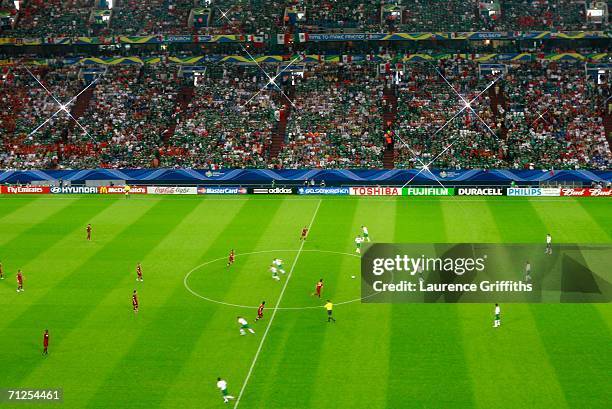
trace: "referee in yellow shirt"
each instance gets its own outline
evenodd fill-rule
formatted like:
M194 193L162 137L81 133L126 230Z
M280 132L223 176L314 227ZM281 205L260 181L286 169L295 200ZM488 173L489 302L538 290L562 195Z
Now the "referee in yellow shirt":
M328 322L334 322L335 324L336 320L333 317L332 315L333 311L333 305L331 301L329 300L327 300L326 305L325 303L324 307L327 311L328 317Z

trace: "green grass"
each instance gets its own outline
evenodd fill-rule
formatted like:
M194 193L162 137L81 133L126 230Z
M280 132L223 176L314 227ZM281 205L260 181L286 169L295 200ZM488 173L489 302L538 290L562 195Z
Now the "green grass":
M353 256L353 240L362 224L368 225L372 239L381 242L541 242L548 231L557 242L612 243L612 209L607 198L586 199L464 198L135 197L130 199L86 196L0 197L0 257L7 279L0 281L0 388L63 388L65 408L225 408L215 384L218 375L228 380L230 393L238 395L260 345L287 276L273 282L267 270L272 257L283 257L287 271L296 263L280 303L279 309L268 331L238 408L432 408L465 407L494 408L605 408L612 400L610 381L612 333L612 306L608 304L505 304L503 328L491 329L491 304L363 304L357 302L336 306L337 324L327 324L324 310L317 308L322 303L310 295L318 278L325 279L324 297L340 302L359 298L359 281L349 277L359 274L359 259ZM268 301L265 319L254 324L255 310L211 302L189 293L183 281L190 270L189 287L201 296L230 304L255 306L262 300ZM235 318L244 314L257 332L241 338ZM16 293L14 276L19 267L25 272L25 293ZM311 234L300 253L299 231L314 218ZM50 355L41 357L43 329L51 332ZM139 291L141 310L136 316L131 309L132 289ZM224 262L230 247L237 251L236 265L227 270ZM135 282L135 263L142 262L145 282ZM93 242L85 241L85 224L93 223Z

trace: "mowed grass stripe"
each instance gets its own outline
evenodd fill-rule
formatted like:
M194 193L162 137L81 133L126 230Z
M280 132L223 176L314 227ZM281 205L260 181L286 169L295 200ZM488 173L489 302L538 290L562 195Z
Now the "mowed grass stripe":
M325 352L321 357L317 379L317 388L309 400L311 409L321 407L321 400L338 402L340 407L355 408L367 406L368 408L385 407L388 397L388 384L391 353L388 347L392 324L391 317L392 307L389 305L356 303L337 305L335 313L338 327L329 327L324 344ZM363 198L359 203L353 219L353 228L346 241L350 248L349 253L354 252L354 238L361 230L362 225L368 226L372 242L394 242L397 206L394 201L382 201L377 199ZM355 295L360 297L360 261L356 263L348 257L339 273L337 287L341 289L349 286L355 289ZM336 296L337 302L350 297L344 295L342 299ZM353 280L348 277L352 273L358 278ZM321 320L325 321L325 313Z
M220 399L219 391L215 387L216 376L221 375L230 381L230 386L234 396L238 394L266 328L267 322L254 323L255 310L222 306L217 308L207 323L207 333L213 333L212 337L200 337L197 347L193 349L192 355L185 363L179 375L173 383L172 390L167 394L162 406L167 407L175 407L183 398L180 393L185 384L195 383L194 388L201 389L200 397L207 405L216 406ZM275 249L299 249L298 235L302 226L309 223L317 203L282 200L280 208L275 213L265 212L271 220L257 228L253 228L247 223L242 229L253 236L243 242L247 244L237 243L240 250L234 266L226 273L233 276L219 300L255 306L263 299L267 300L268 310L265 315L269 318L271 313L270 308L274 307L287 275L281 275L281 282L274 281L268 269L274 257L283 257L287 273L297 255L297 251L286 253L266 252ZM239 336L236 319L238 315L244 316L256 331L256 335ZM216 368L217 375L208 379L206 385L197 382L210 367ZM251 223L261 224L259 216L251 219ZM262 254L244 255L251 252L266 251ZM252 203L260 212L262 204ZM205 269L197 274L207 273ZM206 362L207 367L203 366L202 362Z
M257 212L229 235L224 233L235 204L255 199L209 200L219 206L201 207L209 199L165 197L164 202L198 202L191 214L178 205L172 211L184 214L177 227L150 245L151 249L144 258L145 282L141 290L141 314L135 318L124 289L130 292L135 284L135 259L119 254L104 272L87 269L69 281L62 279L80 268L134 221L141 210L115 218L113 212L126 206L153 206L152 201L161 198L90 198L105 209L94 215L94 242L84 241L84 224L56 238L26 264L26 292L16 298L14 272L0 286L0 303L3 311L0 325L29 332L24 335L0 331L0 378L10 380L16 366L33 367L17 387L65 387L67 407L86 407L89 398L101 398L95 407L222 407L222 401L214 383L218 375L228 379L231 393L236 395L259 342L262 321L255 326L257 336L239 337L235 316L245 310L206 303L181 288L184 273L200 262L226 256L230 246L238 250L237 268L226 274L223 261L198 271L192 284L202 283L198 290L211 290L222 298L257 304L260 292L273 289L267 268L274 253L241 257L241 252L298 246L299 229L309 220L318 201L293 197L256 200L260 203L285 202L262 232L255 226L266 217L265 211ZM437 305L353 305L337 306L335 315L352 326L335 337L326 336L320 351L327 359L314 355L310 358L321 361L314 375L291 365L279 375L261 371L281 360L292 361L278 356L302 340L286 333L303 331L303 337L318 336L311 328L302 328L300 319L284 321L293 311L279 311L265 344L271 354L261 355L240 407L292 407L286 401L276 400L276 395L301 395L288 402L308 402L310 407L430 407L483 406L484 399L474 383L492 370L487 361L472 363L470 356L504 354L495 377L499 397L494 406L541 406L554 400L543 396L511 402L503 389L524 390L526 394L546 394L567 399L557 406L600 407L611 398L601 368L610 368L610 358L603 346L610 344L610 322L590 324L593 310L604 320L610 317L610 305L503 305L504 321L502 340L484 338L491 333L492 305L460 305L456 311L436 310ZM460 240L494 241L503 231L511 238L543 244L547 228L538 225L509 199L496 198L488 203L491 209L480 222L481 207L471 208L469 202L451 227ZM303 302L302 284L310 293L324 254L303 252L281 304L295 306ZM52 325L51 355L40 365L41 334L47 315L83 309L84 319L64 337L62 328ZM368 213L385 228L383 211L391 201L387 198L349 198L359 203L353 220L361 224L363 216L375 241L380 236ZM354 252L354 234L336 233L331 216L330 228L321 240L314 234L306 247ZM450 319L461 320L459 337L467 354L462 362L453 350L454 334L444 343L427 344L436 337L429 334ZM465 392L473 394L472 402L436 400L436 394L458 395L455 388L457 380L438 375L454 369L455 362L469 370ZM605 209L589 211L589 200L577 201L584 209L577 222L597 225L595 238L605 243L608 228L592 215L606 216ZM425 226L426 232L406 221L400 241L444 241L434 227ZM418 206L431 206L430 199L402 200L402 205L413 210L420 225L427 225L429 213ZM559 243L581 228L568 211L559 227L568 233L552 237ZM576 382L566 377L562 394L554 392L550 379L571 370L584 380ZM531 308L549 308L543 317L553 342L540 341L542 330ZM296 375L314 377L310 390L294 390L287 386ZM108 280L111 284L102 299L88 306L89 293ZM38 297L45 301L45 313L21 314L38 302ZM319 388L319 372L333 375L333 383ZM576 360L559 372L551 358ZM519 348L501 349L510 331ZM341 220L344 200L330 199L330 207L336 207ZM497 230L490 220L500 208L502 221ZM112 380L116 366L126 362L123 375ZM348 287L338 284L331 296L345 295ZM77 197L47 197L43 200L73 202ZM414 349L420 356L401 356L402 349ZM576 388L574 400L566 398L565 388ZM251 389L255 378L265 384L265 389ZM473 321L473 330L465 331L464 316ZM295 253L282 254L287 269ZM540 370L538 363L548 356L551 365ZM144 236L156 228L153 223L137 235ZM471 230L470 220L488 224ZM339 274L354 263L342 261ZM118 405L111 405L116 395L124 395ZM253 321L255 310L247 310L247 320ZM453 216L453 207L445 207L443 213ZM388 341L404 332L405 340ZM411 394L422 394L427 397L414 401ZM389 389L378 387L395 378ZM367 367L364 357L378 360ZM479 344L470 349L471 338L477 339ZM410 326L406 332L397 329L401 324ZM146 401L153 390L156 402ZM542 212L550 200L541 200ZM28 247L29 239L24 235L23 246ZM547 349L538 353L538 342ZM232 206L224 215L224 203ZM25 224L19 235L32 227ZM139 345L144 351L133 354ZM517 363L507 366L510 357ZM12 300L28 300L16 305ZM407 314L397 313L404 306ZM318 216L313 232L318 231ZM176 354L179 362L170 362ZM10 346L5 340L16 339Z
M458 313L460 306L452 304L392 304L390 348L387 408L422 407L469 407L474 405L473 384L465 354L465 344L471 341L463 339ZM426 200L397 200L395 243L417 242L422 243L447 242L445 209L442 205L455 206L466 206L450 201L446 202L433 198Z
M159 407L170 388L169 384L180 372L190 357L201 335L214 333L209 327L221 307L199 300L184 289L182 279L186 270L171 286L171 293L157 310L153 312L154 316L143 325L137 338L124 352L123 356L108 374L87 406L92 407L106 407L110 398L119 407ZM219 234L220 239L225 240L230 237L234 242L224 242L220 248L218 243L213 243L206 252L200 254L199 263L219 256L222 252L226 254L232 248L250 249L254 242L259 239L281 206L283 201L269 202L262 206L248 200ZM135 389L146 391L139 402L133 402L129 392ZM192 403L202 397L195 386L190 397ZM228 326L235 324L235 317L225 315ZM218 351L223 351L225 346L222 342L215 346ZM159 378L159 368L163 368L164 378ZM249 224L253 228L249 231L244 230ZM253 218L259 221L253 226ZM122 391L117 397L117 388ZM134 373L138 373L139 377L134 377ZM214 378L210 384L214 386Z
M33 202L34 202L42 197L38 196L20 196L20 200L15 200L14 198L5 196L0 196L0 223L5 224L10 224L6 221L11 217L16 221L20 221L24 219L23 214L22 216L18 215L16 217L12 216L15 212L22 212L22 209L26 208Z
M306 310L280 310L268 336L268 340L261 352L259 362L252 375L239 408L256 408L260 407L281 408L294 407L306 408L320 405L321 401L330 401L329 392L324 388L330 386L327 375L321 373L321 366L336 367L338 334L342 333L342 328L348 323L332 328L326 322L326 312L322 308ZM288 287L281 306L322 306L326 297L332 298L339 280L347 280L344 266L348 256L309 252L303 252L294 270L292 281ZM323 200L304 248L306 250L315 248L342 251L352 239L355 228L354 216L359 202L332 203ZM319 300L311 295L319 278L324 278L323 298ZM327 243L333 230L334 243ZM345 238L347 243L338 242L337 238ZM338 405L337 395L335 392L333 402ZM307 393L298 393L294 391L307 391ZM324 266L319 262L325 259ZM316 396L316 402L311 401Z
M85 260L68 274L58 274L54 283L49 287L47 292L25 310L2 331L9 335L9 347L18 348L19 341L31 342L30 352L34 358L30 365L21 365L11 357L11 382L17 385L22 385L21 381L40 365L45 364L57 369L56 365L63 365L62 356L69 359L74 358L70 351L62 349L62 340L78 327L85 316L91 312L114 283L111 277L121 274L120 270L111 267L118 260L113 257L129 251L129 242L139 235L127 227L133 222L142 222L149 216L154 221L159 215L151 214L157 203L153 202L148 205L124 208L122 213L117 209L106 215L123 226L116 238L97 251L92 257ZM44 360L38 356L40 333L47 327L53 332L55 353L60 359ZM104 274L104 280L95 280L98 274ZM94 205L90 203L85 203L86 208ZM102 210L105 205L98 204ZM21 297L28 293L21 293ZM140 218L133 219L141 214Z
M83 261L97 252L99 246L94 242L86 242L84 228L87 222L92 221L105 220L112 217L116 206L111 202L101 202L98 207L84 206L84 210L80 208L79 203L84 204L85 198L81 198L66 208L47 216L50 220L46 219L40 222L34 222L33 226L22 233L23 237L19 238L8 244L11 256L10 260L18 266L24 272L24 286L25 292L19 294L15 292L16 285L13 271L5 270L8 279L0 283L2 291L8 291L8 296L0 298L0 305L10 305L10 308L3 308L3 320L0 324L0 329L6 327L25 311L38 303L45 297L49 297L58 282L74 269L82 265ZM130 216L132 209L124 209L125 216ZM57 199L57 201L68 205L71 201ZM30 255L30 249L40 248L40 250ZM60 226L66 227L71 225L71 229L63 231ZM67 254L75 254L75 257L66 257ZM59 229L63 234L56 233ZM35 228L36 236L32 233Z
M72 197L68 200L44 200L42 199L25 201L13 198L6 198L1 201L16 204L24 204L23 208L19 208L6 217L0 220L0 224L3 233L0 237L0 254L3 259L4 267L15 273L18 268L26 261L36 256L56 240L60 240L64 235L78 227L84 227L83 223L102 209L85 208L81 205L83 198ZM61 224L57 223L58 219L65 222ZM68 219L67 215L72 215L72 219Z
M464 340L471 340L464 345L473 383L476 406L483 408L554 407L566 407L563 392L556 378L556 372L546 358L546 351L539 337L534 320L526 305L516 304L502 304L503 327L498 329L492 327L494 304L460 304L459 314ZM474 226L469 229L456 228L448 231L449 242L479 242L501 243L505 241L499 231L497 218L504 214L499 205L500 198L490 198L488 203L472 203L470 213L463 217L450 211L446 214L447 226L450 219L456 219L458 226ZM501 378L504 384L521 385L521 388L500 388ZM524 382L536 373L542 382ZM475 229L476 236L471 233Z
M612 242L612 202L607 198L581 198L578 202L590 216L594 223L598 224L607 235L609 239L604 242L611 244ZM602 319L607 325L610 331L612 332L612 304L608 303L603 304L596 304L594 306L599 312Z
M604 321L608 327L608 331L612 333L612 304L608 303L600 303L602 304L598 304L594 305L594 307L600 314L602 321Z
M542 389L546 387L545 382L558 382L562 388L568 407L583 407L588 401L588 407L593 408L606 407L610 400L610 393L608 372L612 364L609 352L609 346L612 340L608 329L595 308L590 304L528 304L528 310L532 315L538 335L548 357L542 357L542 362L548 361L556 371L556 380L545 378L536 373L537 382L543 383ZM576 238L591 241L590 237L581 233L583 229L597 234L601 234L595 226L582 224L590 222L579 213L577 219L567 220L576 213L568 213L575 208L575 204L568 204L566 211L556 203L551 203L549 207L540 202L534 207L535 200L514 201L504 212L496 215L496 219L502 238L507 242L544 242L545 232L550 232L556 242L579 242ZM506 307L505 321L513 320ZM564 221L554 220L555 215ZM545 224L544 219L552 224Z
M225 238L241 251L236 259L236 264L226 273L236 276L231 279L232 284L223 295L223 300L234 303L256 306L261 300L265 300L268 307L263 321L255 323L256 310L214 305L199 299L196 300L215 311L205 323L207 337L200 336L196 346L173 381L171 388L165 397L162 407L188 406L190 398L182 393L185 385L192 385L194 389L199 391L198 399L204 407L217 407L221 400L220 391L215 388L216 376L221 376L227 379L232 393L237 396L251 364L271 315L287 275L281 275L281 282L273 280L268 269L273 257L283 257L287 274L297 254L299 233L304 224L308 224L315 210L317 202L301 202L282 199L280 208L275 212L263 210L271 205L269 200L264 204L260 201L249 203L261 214L267 214L270 220L262 224L259 217L251 217L249 221L242 220L243 230L252 237L243 237L241 241L231 235ZM256 331L255 335L240 336L236 319L238 315L244 316ZM296 251L285 253L270 252L245 256L240 253L274 250L275 249L295 249ZM196 274L207 274L208 270L204 269ZM267 338L264 345L275 340ZM257 365L265 360L260 356ZM272 329L279 323L275 319ZM205 377L212 372L215 376ZM247 391L253 386L249 383ZM289 286L293 285L293 279Z
M237 408L246 389L252 373L256 366L261 352L277 313L279 309L288 285L292 277L296 265L303 250L304 245L306 241L308 231L312 228L322 201L320 199L309 223L304 227L300 246L287 274L278 259L271 261L275 267L270 267L273 271L273 279L280 282L281 280L278 278L276 268L280 274L287 275L282 287L280 293L275 302L272 313L266 326L248 371L233 408ZM263 318L263 310L262 315L258 314L257 319ZM264 303L262 302L260 306L263 309ZM246 334L242 331L241 335ZM254 330L248 331L254 333Z
M612 358L610 352L610 346L612 342L609 329L603 321L596 308L589 304L572 304L569 309L567 304L543 304L529 306L536 319L539 333L547 350L570 407L609 408L612 397L612 390L610 386L610 369L612 365Z
M589 212L585 210L587 205L582 205L578 202L585 198L566 198L568 201L549 203L551 202L541 202L536 199L528 201L537 213L543 224L552 236L553 242L578 243L604 243L610 241L610 231L605 231L599 223L594 220ZM586 198L594 208L598 203ZM612 213L612 206L609 205L608 210ZM598 198L601 200L610 200L605 198Z
M440 201L446 234L446 241L452 243L493 242L497 242L499 238L498 232L489 207L490 199L488 201L484 201L464 203L460 201L454 202L452 200Z
M591 218L593 223L598 225L607 236L607 240L603 240L606 244L612 242L612 200L605 198L581 198L577 201L583 209Z
M164 201L163 207L172 208L172 213L184 214L179 222L141 259L137 258L139 254L135 252L133 260L125 260L128 265L121 276L114 283L114 288L87 317L79 326L79 331L73 331L62 341L67 350L82 350L82 359L67 368L61 368L67 371L66 376L75 379L87 379L91 369L90 362L96 362L96 377L78 385L78 393L71 394L71 405L84 407L104 380L107 373L112 370L128 348L132 346L138 337L143 326L154 317L157 309L163 304L175 287L167 284L181 282L183 272L200 258L201 252L216 236L223 227L235 214L244 202L239 202L227 205L186 202L171 203ZM133 288L138 288L142 310L138 317L134 317L130 309L129 296ZM48 376L48 368L42 367L27 378L26 384L37 384ZM138 261L142 262L145 281L141 284L136 282L135 266ZM87 338L83 338L83 331L99 340L95 350L88 350ZM214 220L202 216L210 212L218 215ZM103 360L99 359L100 355L105 356Z

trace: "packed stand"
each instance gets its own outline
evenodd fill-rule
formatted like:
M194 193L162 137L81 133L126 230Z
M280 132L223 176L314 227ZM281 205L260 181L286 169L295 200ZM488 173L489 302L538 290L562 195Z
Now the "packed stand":
M29 74L24 68L14 68L3 75L1 103L5 108L0 129L3 136L2 146L5 154L0 160L4 168L23 167L32 167L36 168L53 167L58 163L57 149L62 142L74 129L75 124L68 114L74 105L73 96L77 94L84 83L79 77L79 67L70 67L50 69L44 68L36 69L32 67ZM45 88L39 84L32 76L36 76ZM60 104L65 107L67 111L61 110Z
M161 157L161 166L184 166L209 168L230 167L266 168L270 159L269 152L273 132L276 126L274 92L272 86L262 90L268 80L257 67L243 67L234 65L209 67L205 76L198 79L193 99L177 116L177 126Z
M477 14L477 3L473 1L457 0L417 0L413 2L401 2L405 7L403 11L402 22L399 30L408 32L421 31L427 32L432 31L471 31L476 29L478 23Z
M610 97L610 78L597 81L586 78L583 65L554 62L517 63L504 74L479 75L478 64L468 60L454 59L431 63L414 63L402 65L403 76L392 75L398 102L392 102L384 88L390 81L377 73L377 64L323 64L306 67L303 80L296 76L282 87L295 106L288 106L288 116L279 114L284 105L281 95L256 66L212 65L196 81L179 78L179 66L161 64L146 66L123 65L107 67L94 85L78 99L73 99L93 78L84 78L78 67L30 67L31 71L58 101L49 95L24 68L12 67L1 68L0 102L5 109L0 114L0 168L173 167L218 168L222 167L337 168L381 168L385 146L386 116L390 103L398 107L391 129L395 142L397 168L414 168L432 162L432 167L457 169L480 168L553 169L612 168L612 159L603 124ZM272 141L284 137L277 158L271 154ZM272 77L278 67L269 65L264 67ZM85 132L67 113L74 113ZM462 98L471 102L469 110Z
M80 134L80 139L74 141L74 145L89 146L94 142L92 159L96 165L107 167L150 167L155 165L165 134L173 127L176 95L180 82L177 77L178 68L174 66L111 66L95 85L93 95L88 109L79 121L89 131L89 135ZM68 163L79 160L78 156L66 159Z
M369 0L363 1L343 0L173 0L117 0L114 5L108 30L103 29L104 34L125 35L189 34L196 32L214 34L267 34L272 38L277 33L342 31L359 32L401 31L444 32L513 30L576 30L594 28L587 20L585 4L570 0L502 0L494 2L501 12L492 19L485 17L483 2L476 0L441 0L389 1ZM24 37L67 36L89 36L98 34L98 28L91 20L91 13L98 7L104 8L104 4L94 0L27 0L18 13L16 28L12 30L5 30L5 34ZM200 23L198 29L192 29L188 19L193 8L210 10L207 20ZM15 8L2 5L0 1L0 11L7 9L14 14Z
M10 31L16 18L17 12L13 0L0 0L0 35L3 35L4 30Z
M304 78L297 83L287 130L287 140L277 159L278 166L285 168L382 168L383 137L382 116L379 103L382 99L383 82L377 76L375 63L349 66L325 65L316 66L305 72Z
M479 168L551 169L574 169L585 168L608 169L612 166L612 158L603 123L605 112L604 100L611 95L607 85L599 85L585 78L584 67L574 64L536 62L511 66L507 74L500 74L499 81L470 104L479 116L465 109L465 104L441 78L434 68L427 65L409 65L405 80L399 87L398 118L394 131L396 135L396 167L412 168L431 163L431 167L460 169ZM455 60L440 63L438 69L467 101L471 101L492 82L492 77L479 78L477 66L465 61ZM453 119L455 113L462 109L462 113Z
M210 33L235 34L247 33L250 34L266 34L271 35L276 32L282 31L283 26L285 25L284 16L284 11L287 4L286 0L255 0L247 1L225 0L213 0L210 6L211 11L210 26L199 31Z
M374 30L380 28L380 8L377 1L371 0L360 2L356 2L349 0L322 1L304 0L276 0L272 1L260 0L245 1L225 0L213 0L211 7L213 16L209 28L202 30L217 33L253 33L272 34L280 32L291 32L292 28L298 28L313 32L343 29Z
M306 11L306 21L299 23L303 26L313 26L325 29L333 29L356 28L367 30L375 29L380 27L380 1L374 0L366 0L358 2L350 0L325 0L321 1L313 0L302 0L295 3L297 8L303 7Z
M193 0L121 0L113 10L111 21L111 30L117 34L133 35L178 34L189 33L188 22L188 18L191 10L194 6Z
M49 90L67 109L56 114L60 105L30 78L25 72L3 83L4 91L1 101L9 104L9 118L3 117L0 126L3 137L2 145L4 154L0 154L2 168L40 168L149 167L156 165L164 136L173 125L176 92L178 80L176 79L177 67L162 66L158 67L120 66L110 67L91 87L92 92L81 115L77 117L78 123L68 115L74 112L78 100L73 98L87 86L86 81L79 77L79 66L36 72ZM44 122L55 114L52 120Z
M13 36L32 37L63 36L76 36L89 35L91 31L89 22L91 13L93 9L93 0L28 0L18 13L18 18L16 28L7 33Z
M477 64L467 60L458 59L441 61L436 64L426 63L408 64L404 66L405 72L398 86L397 118L393 131L395 136L396 158L396 166L400 168L414 168L433 162L431 167L474 168L484 168L497 167L503 165L499 153L499 129L494 118L488 93L481 93L491 81L491 78L479 78ZM466 107L466 102L470 102L471 109Z
M519 30L549 30L553 29L564 30L574 30L586 28L585 5L571 0L558 0L554 1L544 0L504 0L502 11L501 26L506 29Z
M605 134L603 119L605 112L604 100L610 97L610 92L606 85L597 85L594 81L585 79L584 67L574 64L535 62L515 67L506 78L503 85L507 101L504 111L504 127L507 131L506 153L508 166L518 168L591 168L608 169L612 167L612 158Z

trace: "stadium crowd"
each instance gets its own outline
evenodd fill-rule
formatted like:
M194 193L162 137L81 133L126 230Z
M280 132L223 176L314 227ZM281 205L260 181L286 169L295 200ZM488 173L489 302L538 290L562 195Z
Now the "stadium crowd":
M561 29L587 29L586 10L585 4L570 0L546 1L538 0L534 1L530 0L504 0L503 16L500 22L499 28L504 29L535 30L548 30L556 28Z
M78 93L81 83L78 78L79 68L73 67L50 69L44 68L34 69L29 73L24 69L18 71L8 71L4 76L0 89L0 102L4 108L0 130L3 137L3 163L8 167L38 167L53 166L56 158L53 152L56 145L62 138L67 136L72 123L65 112L60 110L60 103L64 105L68 111L73 107L74 101L68 103L72 97ZM38 78L44 86L40 85L34 77ZM48 118L48 122L44 126L42 122Z
M376 65L365 64L350 68L346 66L341 69L332 65L321 65L305 72L304 79L298 79L293 112L290 117L287 132L287 140L278 158L278 166L283 167L317 167L322 168L333 167L382 167L382 118L379 108L384 83L377 76Z
M258 68L229 64L209 66L194 86L194 78L179 76L180 67L171 64L110 66L79 98L75 98L89 83L78 66L31 68L32 76L24 69L4 69L0 86L0 101L6 108L0 115L0 168L159 167L183 167L382 168L386 131L395 138L395 167L417 167L433 160L433 166L448 168L611 168L612 158L602 122L610 92L609 83L599 84L585 77L584 67L570 63L537 62L508 65L508 73L480 74L477 63L459 58L432 63L414 63L401 66L402 75L381 73L377 64L319 64L306 67L302 75L295 75L281 87L292 103L286 103L277 89ZM395 121L387 122L389 88L397 95ZM274 135L281 139L272 153ZM275 66L265 66L271 77ZM34 74L49 92L37 83Z
M520 168L569 169L589 167L607 169L612 165L612 158L603 123L606 107L604 102L610 95L609 85L586 79L584 69L581 65L540 61L510 66L507 74L478 76L478 68L474 62L459 59L442 61L437 67L415 64L409 78L399 86L398 117L397 126L394 130L400 143L397 147L396 167L416 167L434 160L433 166L445 168ZM469 108L444 80L442 74L466 101L472 101ZM494 82L490 89L478 95ZM453 119L458 110L463 111Z
M586 80L583 67L573 64L535 62L519 66L504 82L505 93L508 97L508 103L503 115L504 127L507 131L508 139L505 148L505 155L514 167L533 167L534 165L555 168L581 167L610 168L611 162L610 149L606 140L603 119L605 109L603 87L597 87L594 82ZM610 96L608 87L607 96Z
M169 70L164 66L140 66L110 67L93 88L94 92L87 110L79 121L85 129L92 130L88 133L80 132L73 137L72 143L77 146L90 145L94 139L94 160L99 160L103 167L145 167L154 165L158 150L162 145L163 138L172 126L177 92L180 81L175 70ZM70 156L71 161L78 160L78 156Z
M267 80L256 67L242 67L234 65L211 67L206 77L198 81L193 98L185 107L181 107L176 116L176 128L161 159L161 166L184 166L206 168L233 167L255 167L264 168L268 166L272 133L276 125L275 117L276 103L273 97L274 93L267 89L262 90Z
M110 67L91 87L92 92L90 99L77 115L79 99L75 98L86 86L77 66L33 72L57 100L50 95L24 70L6 76L1 97L10 107L0 126L4 136L3 150L0 159L4 168L87 167L142 167L153 166L164 134L171 125L176 91L176 77L165 67L145 66L122 66ZM66 111L59 110L64 103Z
M12 1L4 0L0 3L0 11L5 10L16 15L16 26L1 33L10 36L42 37L53 36L86 36L102 34L127 35L191 34L196 32L221 34L271 34L300 31L313 32L350 30L363 32L396 31L472 31L495 30L574 30L604 28L588 20L585 3L568 0L505 0L484 2L480 0L423 0L393 2L342 0L256 0L246 1L224 0L118 0L114 2L109 21L99 25L94 15L94 11L106 9L108 3L98 0L25 0L19 10L15 9ZM483 6L488 3L499 5L500 13L489 16ZM193 9L204 10L202 16L193 16L201 21L195 26L189 19Z
M488 168L503 165L497 157L499 141L499 132L491 107L491 101L488 92L481 93L494 78L490 76L479 76L478 65L472 61L460 59L440 61L437 65L426 63L410 65L404 79L398 86L398 118L393 131L397 138L396 167L417 167L434 161L432 166L457 168L466 167ZM466 100L472 108L466 108Z
M123 0L113 13L110 20L110 28L113 33L131 35L164 34L180 34L189 32L187 25L187 20L194 3L193 1L143 0Z
M27 0L17 13L17 24L15 28L4 33L11 36L36 37L46 37L51 35L62 36L68 36L91 35L92 33L89 22L93 4L93 0Z

